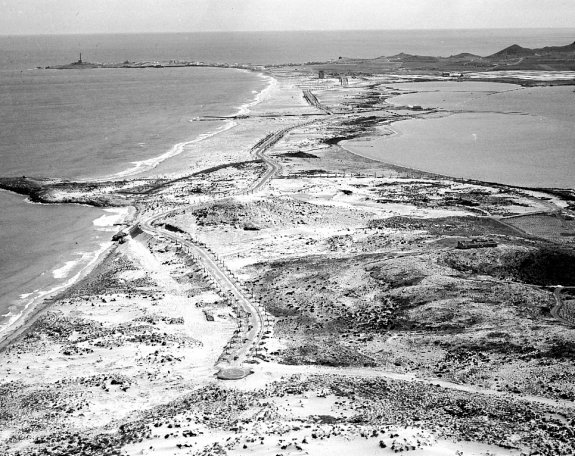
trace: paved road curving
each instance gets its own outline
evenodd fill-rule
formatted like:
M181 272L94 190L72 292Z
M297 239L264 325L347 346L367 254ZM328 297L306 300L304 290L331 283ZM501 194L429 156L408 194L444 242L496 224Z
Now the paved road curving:
M203 267L205 276L210 278L216 288L238 309L238 313L243 312L247 317L247 332L234 335L233 343L226 345L227 357L223 357L221 365L240 365L257 353L252 353L252 347L259 343L263 334L265 323L264 311L260 308L259 304L254 303L248 293L239 283L235 277L206 245L199 242L183 238L176 234L152 225L153 221L166 215L162 213L144 221L140 225L143 230L153 235L165 238L180 246L195 259ZM236 340L243 336L245 340Z
M155 214L139 221L138 226L147 233L157 237L163 237L180 246L195 258L199 264L203 267L205 275L210 278L216 288L234 304L238 316L246 316L246 322L242 318L238 319L240 327L232 339L226 346L223 353L218 362L220 369L219 378L241 379L252 372L249 368L244 367L245 363L250 361L257 355L264 334L271 324L271 317L265 313L265 310L248 292L234 275L223 263L208 246L196 240L183 237L153 224L158 220L179 211L183 208L177 208ZM282 171L281 165L264 154L285 136L288 132L317 121L313 120L296 124L268 134L251 149L252 153L267 164L267 170L252 186L237 194L244 194L253 193L263 188L273 176ZM215 201L230 195L216 197L204 201Z

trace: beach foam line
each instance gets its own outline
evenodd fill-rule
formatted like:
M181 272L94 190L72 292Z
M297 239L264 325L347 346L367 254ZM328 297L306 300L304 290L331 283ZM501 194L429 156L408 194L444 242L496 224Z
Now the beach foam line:
M66 261L62 267L53 270L52 274L55 279L63 279L67 278L76 266L83 263L88 263L88 264L92 261L92 257L97 256L104 250L111 245L111 241L108 241L101 244L100 245L99 249L89 252L75 252L75 256L76 255L80 257L78 259Z
M121 208L112 208L104 209L105 214L93 221L93 225L100 231L113 231L116 229L114 225L126 219L129 213L129 208L123 207ZM52 274L55 279L66 279L77 265L83 263L91 257L96 252L75 252L80 258L73 260L66 261L62 267L53 270ZM106 248L110 242L105 243L100 245L100 249L96 253L100 251L105 244Z
M236 116L240 116L249 114L251 108L264 101L270 98L273 90L277 87L278 83L277 79L269 75L265 75L264 73L258 73L259 77L267 81L267 86L260 91L251 92L256 94L254 100L251 101L239 106Z
M129 213L129 208L123 207L121 208L110 208L104 209L105 214L98 218L93 221L93 225L105 231L110 231L113 226L125 220Z
M2 317L10 317L16 314L12 313L17 310L17 306L16 305L12 305L7 308L7 312L4 314L0 315Z
M73 269L75 265L79 263L80 260L71 260L66 262L65 262L64 266L63 266L52 271L52 274L55 279L62 279L66 278Z
M21 322L25 324L26 316L33 311L41 300L55 293L60 292L72 285L88 271L96 265L103 253L113 245L112 240L101 242L95 250L87 252L77 252L80 258L73 260L66 261L64 265L51 271L53 278L57 280L66 280L48 289L37 289L32 292L26 293L22 293L19 297L21 301L25 301L23 305L15 305L9 307L9 312L1 317L8 318L0 323L0 342L11 333L14 326ZM107 213L92 222L100 231L113 231L113 225L126 220L130 213L130 208L124 207L120 208L110 208L102 210ZM80 269L72 277L67 278L79 265Z
M164 161L179 155L188 147L201 142L234 128L238 124L233 119L225 120L223 125L212 131L201 134L192 140L179 143L176 144L163 154L144 160L131 162L132 167L114 174L99 178L88 178L79 180L86 182L102 182L116 179L129 177L152 170ZM277 86L278 82L276 79L263 73L258 73L259 77L267 81L267 86L260 91L251 91L255 95L254 99L238 107L238 111L231 116L240 116L247 115L252 107L269 98L273 89ZM248 70L237 70L248 72ZM191 118L190 122L194 121Z
M11 333L14 326L20 321L25 322L27 315L33 311L36 306L41 300L46 298L69 287L73 284L97 263L101 255L112 245L111 240L100 244L100 248L93 252L86 252L82 253L83 259L90 259L76 274L64 282L56 285L50 289L44 290L36 290L31 293L26 293L27 297L32 296L18 312L12 314L12 311L9 311L8 320L0 324L0 342ZM74 262L80 264L81 259Z
M196 138L192 140L179 143L175 145L166 152L164 154L144 160L132 162L130 163L134 166L125 170L100 179L84 179L87 181L104 181L133 176L153 169L166 160L174 157L184 152L185 148L203 141L232 128L237 124L232 120L228 120L220 127L213 131L201 134Z

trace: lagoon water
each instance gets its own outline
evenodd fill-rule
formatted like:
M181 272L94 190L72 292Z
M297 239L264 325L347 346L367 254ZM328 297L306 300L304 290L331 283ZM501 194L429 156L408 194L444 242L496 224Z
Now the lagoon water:
M431 82L400 84L394 87L417 92L392 98L389 102L398 106L416 105L441 108L451 114L439 118L406 120L394 123L391 127L395 134L370 141L351 141L344 144L349 149L367 157L394 164L446 175L521 186L575 188L575 94L571 86L527 88L507 84L474 82Z
M87 178L144 171L159 160L177 152L177 145L223 127L222 123L190 123L190 119L199 115L227 115L237 112L238 107L253 100L254 94L265 86L265 81L257 75L233 70L198 68L136 70L32 70L38 66L63 64L76 60L80 51L87 61L108 62L181 59L234 63L280 63L335 59L339 56L375 57L403 52L436 55L449 55L465 51L487 56L513 43L532 47L567 44L573 41L574 29L531 30L295 32L275 33L207 33L140 35L0 36L0 176L30 175L75 178ZM86 207L32 205L15 195L0 191L0 327L16 317L33 298L70 281L89 263L108 240L117 214Z

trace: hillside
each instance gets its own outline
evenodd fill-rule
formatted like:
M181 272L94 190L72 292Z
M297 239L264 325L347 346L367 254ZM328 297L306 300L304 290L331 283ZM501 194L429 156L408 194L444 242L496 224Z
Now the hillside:
M575 42L565 46L552 46L535 49L525 48L515 44L485 58L489 59L512 58L520 56L537 56L556 57L558 58L563 57L575 56Z
M317 70L321 69L329 73L337 74L348 73L382 73L397 72L435 74L440 74L444 72L464 72L514 70L549 71L575 71L575 42L564 46L551 46L535 49L531 49L514 44L491 55L484 57L465 52L447 57L414 55L403 52L392 56L369 59L345 59L314 65L313 68Z

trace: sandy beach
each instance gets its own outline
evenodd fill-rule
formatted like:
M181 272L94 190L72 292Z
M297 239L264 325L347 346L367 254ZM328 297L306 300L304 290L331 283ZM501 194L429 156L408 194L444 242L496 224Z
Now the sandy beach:
M366 141L397 121L436 116L435 109L415 110L389 105L391 76L353 77L345 87L335 78L320 79L304 67L277 67L266 72L270 85L223 131L188 143L149 172L108 181L39 183L21 179L3 183L55 202L85 202L106 207L135 207L130 227L73 284L34 307L0 349L0 453L8 455L383 455L403 452L426 455L566 455L574 453L575 375L574 220L573 202L557 195L433 174L388 164L354 154L338 143ZM312 91L319 106L308 103L302 93ZM238 380L220 380L221 373L238 374Z

